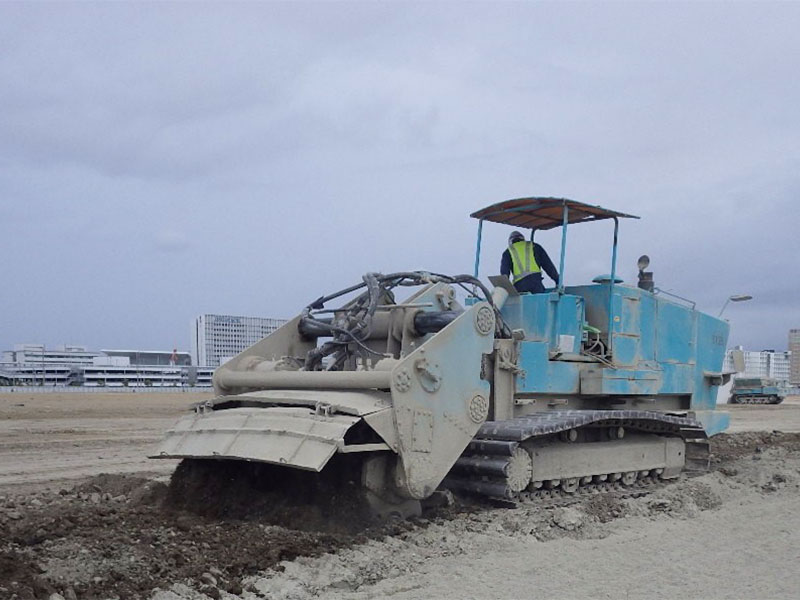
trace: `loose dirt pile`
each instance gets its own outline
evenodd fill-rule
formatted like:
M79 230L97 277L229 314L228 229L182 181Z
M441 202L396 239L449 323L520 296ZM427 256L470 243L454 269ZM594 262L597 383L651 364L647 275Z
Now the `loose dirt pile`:
M748 455L759 454L770 448L782 448L788 451L795 452L800 452L800 433L786 433L778 431L770 432L745 432L733 434L720 434L712 438L712 463L720 464Z
M171 479L166 500L166 507L216 519L257 521L264 524L283 525L289 523L297 530L347 535L359 533L376 524L371 520L369 507L360 491L360 465L349 456L338 455L333 457L322 473L283 468L275 465L232 460L182 460Z
M147 598L156 589L181 580L214 599L222 592L241 593L242 578L298 556L314 556L381 535L390 535L412 525L405 523L373 525L352 497L341 490L327 497L327 502L315 502L314 494L304 498L299 492L311 490L300 477L290 494L278 494L269 489L270 478L263 478L267 470L239 463L212 470L224 477L212 477L206 467L189 462L178 469L170 484L132 476L103 474L69 490L16 497L0 496L0 598L48 598L56 592L67 598ZM293 524L291 528L273 525L280 522Z
M56 592L67 598L149 598L155 593L157 598L284 597L365 597L390 591L398 593L432 562L480 554L507 544L564 539L599 540L609 535L615 525L636 520L691 519L745 498L796 498L800 476L800 434L751 433L719 436L713 439L713 472L661 487L642 498L622 498L611 495L587 496L563 506L530 505L515 509L500 509L485 505L464 504L424 514L423 518L377 526L359 517L360 509L347 487L323 488L330 502L321 504L302 477L295 481L289 499L282 501L268 489L253 493L269 481L270 472L228 473L238 477L218 480L193 464L182 467L173 485L133 476L101 475L62 492L0 496L0 598L18 599L45 598Z

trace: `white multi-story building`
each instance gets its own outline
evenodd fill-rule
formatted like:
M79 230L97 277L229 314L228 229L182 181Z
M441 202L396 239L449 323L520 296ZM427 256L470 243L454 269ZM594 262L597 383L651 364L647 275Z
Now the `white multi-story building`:
M14 346L14 350L3 351L0 363L0 385L41 386L142 387L154 388L186 386L193 387L210 387L214 368L205 366L192 366L189 353L176 351L118 350L89 351L83 346L67 345L49 349L42 344L20 344Z
M744 371L735 375L739 377L759 377L770 378L785 382L789 382L790 372L790 362L791 352L777 352L772 350L754 351L744 350L741 346L727 351L724 368L728 371L735 371L732 352L737 351L742 352L744 359Z
M220 365L273 332L285 323L285 320L270 318L206 314L196 317L192 330L192 345L191 350L194 364L215 367Z
M68 385L77 379L81 369L87 366L91 366L96 358L102 355L100 352L90 351L84 346L74 345L64 345L48 348L43 344L26 343L28 344L15 344L12 350L3 351L0 360L0 371L4 383L14 383L24 385Z
M129 365L166 366L188 366L192 364L191 357L189 352L181 352L175 349L171 352L167 351L145 350L110 350L106 349L101 351L103 356L118 358L126 358Z
M47 349L44 344L15 344L13 350L2 351L2 363L6 364L27 365L91 365L95 357L103 356L103 352L89 351L85 346L73 345L62 345Z
M209 367L175 366L158 366L106 364L83 368L80 384L89 387L116 387L143 388L186 387L208 387L212 385L213 368Z
M33 364L0 363L0 385L14 385L59 386L72 385L79 377L82 367L76 366L43 363Z
M789 378L792 385L800 386L800 329L790 329L788 337L788 347L791 354L790 367L790 374Z

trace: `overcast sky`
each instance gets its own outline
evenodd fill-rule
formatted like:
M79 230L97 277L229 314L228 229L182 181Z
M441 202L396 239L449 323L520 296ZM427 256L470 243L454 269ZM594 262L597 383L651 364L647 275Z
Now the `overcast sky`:
M76 343L98 348L188 349L190 323L201 312L290 317L315 297L358 281L364 272L421 269L450 273L472 272L476 223L468 214L503 199L534 195L567 197L639 215L621 223L619 272L633 284L637 256L649 253L657 286L696 301L700 309L717 314L729 294L752 293L752 302L728 305L732 346L786 349L788 329L800 325L800 3L611 4L482 3L102 4L0 3L0 351L22 342ZM577 284L609 271L612 225L606 222L570 228L565 281ZM496 274L509 228L489 224L485 229L481 276ZM558 262L558 235L547 231L537 238Z

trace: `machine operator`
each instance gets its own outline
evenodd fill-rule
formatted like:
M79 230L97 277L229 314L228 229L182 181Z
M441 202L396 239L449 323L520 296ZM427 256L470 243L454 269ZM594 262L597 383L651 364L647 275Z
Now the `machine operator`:
M509 237L509 245L502 255L501 264L501 274L509 276L517 290L521 293L540 293L545 291L542 275L542 269L558 286L559 276L557 271L544 248L531 241L525 241L524 236L518 231L513 231Z

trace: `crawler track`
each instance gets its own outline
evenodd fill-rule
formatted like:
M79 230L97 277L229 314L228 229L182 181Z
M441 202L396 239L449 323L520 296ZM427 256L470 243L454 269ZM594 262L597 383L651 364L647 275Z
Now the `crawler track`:
M751 396L734 396L731 400L731 404L763 405L776 405L782 403L785 398L781 396L771 395L755 395Z
M572 504L580 501L587 496L602 494L620 498L630 498L641 497L665 486L669 480L663 480L653 476L640 479L630 485L624 485L619 482L608 482L594 483L582 486L573 492L567 492L561 489L541 490L536 490L532 492L520 492L519 501L525 503L531 502L556 505Z
M596 493L613 493L628 496L641 494L664 479L676 478L681 472L698 473L707 471L709 463L708 441L701 425L689 417L648 411L555 411L511 420L486 422L445 480L445 486L454 490L514 503L576 497ZM556 470L563 463L564 472Z

